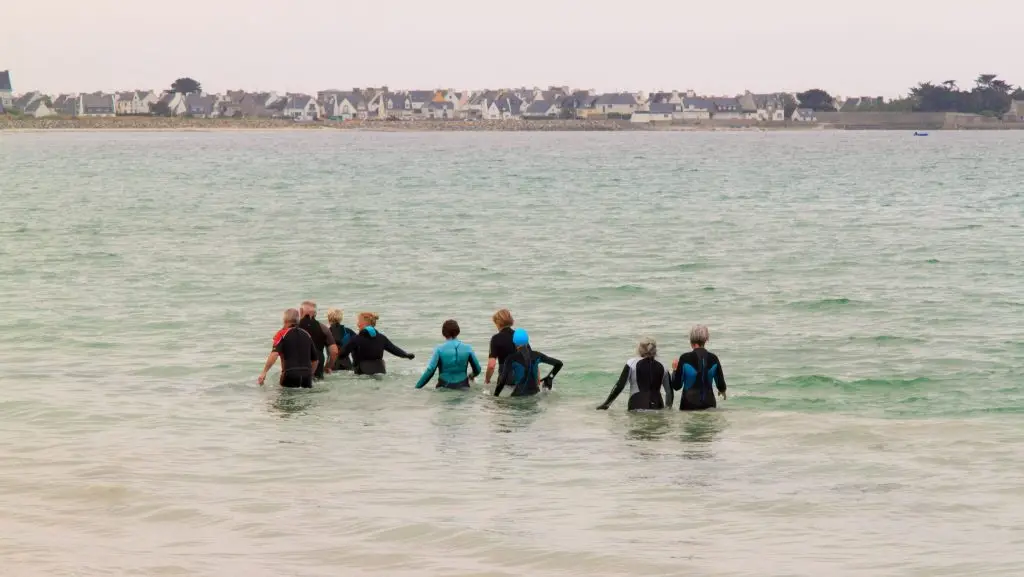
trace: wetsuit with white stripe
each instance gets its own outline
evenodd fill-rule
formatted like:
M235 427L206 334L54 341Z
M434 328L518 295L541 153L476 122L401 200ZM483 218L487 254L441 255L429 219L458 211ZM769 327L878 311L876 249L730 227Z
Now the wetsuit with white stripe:
M673 394L669 372L662 363L652 358L634 358L627 361L622 371L619 378L605 402L598 409L607 409L625 388L627 382L630 387L630 395L628 403L628 410L659 410L671 405L673 401ZM666 391L664 401L661 394L662 390Z

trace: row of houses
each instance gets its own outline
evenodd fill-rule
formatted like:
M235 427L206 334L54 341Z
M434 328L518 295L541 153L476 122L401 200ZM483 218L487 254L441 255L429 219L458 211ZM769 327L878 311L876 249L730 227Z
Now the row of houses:
M8 108L36 117L59 115L79 117L87 116L158 115L204 117L280 117L300 121L366 119L416 120L421 119L443 120L448 119L491 120L563 118L623 118L637 123L717 119L780 122L786 119L785 94L746 94L736 97L700 97L691 92L625 92L600 94L588 90L574 91L565 87L548 89L526 88L470 92L446 89L396 91L380 88L320 91L316 95L268 92L229 91L225 94L186 94L145 90L111 93L65 94L52 98L36 91L3 102ZM799 109L793 116L795 120L813 121L813 112Z

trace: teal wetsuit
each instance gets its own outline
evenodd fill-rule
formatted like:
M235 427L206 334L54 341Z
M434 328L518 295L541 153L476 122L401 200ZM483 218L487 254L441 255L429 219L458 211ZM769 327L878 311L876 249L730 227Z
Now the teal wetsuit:
M467 366L471 367L473 377L477 377L481 372L481 366L471 346L453 338L438 346L431 357L425 370L415 388L423 388L433 377L434 373L439 371L437 388L469 388L469 379L467 375Z

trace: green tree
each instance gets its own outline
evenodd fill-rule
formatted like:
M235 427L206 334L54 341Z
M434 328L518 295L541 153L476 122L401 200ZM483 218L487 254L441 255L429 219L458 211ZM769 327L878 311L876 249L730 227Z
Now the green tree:
M188 77L184 77L176 80L171 86L171 91L174 92L184 94L201 93L202 89L201 84L197 81Z
M790 120L798 107L798 103L795 97L791 94L785 93L782 98L783 98L784 111L785 119Z
M832 112L836 111L834 99L828 92L820 89L813 89L797 94L800 108L808 108L817 111L825 111Z

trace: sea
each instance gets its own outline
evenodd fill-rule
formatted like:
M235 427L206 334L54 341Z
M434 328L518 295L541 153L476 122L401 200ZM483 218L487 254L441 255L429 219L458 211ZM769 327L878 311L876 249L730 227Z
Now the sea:
M1024 133L937 132L924 139L905 132L388 133L302 130L267 132L0 132L0 573L3 577L52 576L324 577L329 576L1020 576L1024 558ZM390 358L385 379L332 375L311 390L295 391L255 383L285 309L308 299L342 310L349 325L361 310L380 314L379 330L417 359ZM566 363L551 393L530 399L493 398L479 380L469 393L413 388L448 318L459 321L463 340L486 358L494 311L507 306L537 349ZM728 397L714 411L627 413L625 394L607 411L597 411L642 337L654 337L666 364L688 349L689 329L706 323L728 384Z

